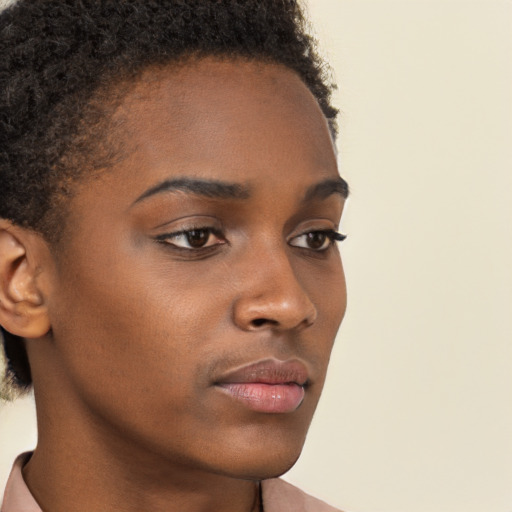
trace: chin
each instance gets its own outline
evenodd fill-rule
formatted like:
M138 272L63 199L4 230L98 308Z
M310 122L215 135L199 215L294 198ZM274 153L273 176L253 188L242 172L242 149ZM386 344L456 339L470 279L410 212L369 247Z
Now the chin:
M240 464L241 460L220 472L227 476L240 479L257 481L279 477L291 469L297 461L300 455L300 451L292 456L278 459L275 455L264 457L259 457L258 460L253 459L242 465Z
M290 432L274 432L257 441L246 443L233 443L225 452L225 473L233 477L251 480L260 480L278 477L290 470L297 461L302 451L305 439L305 434L292 436Z
M255 470L253 474L251 479L257 480L261 480L279 477L289 471L295 464L299 458L301 451L292 455L294 456L287 459L267 461Z

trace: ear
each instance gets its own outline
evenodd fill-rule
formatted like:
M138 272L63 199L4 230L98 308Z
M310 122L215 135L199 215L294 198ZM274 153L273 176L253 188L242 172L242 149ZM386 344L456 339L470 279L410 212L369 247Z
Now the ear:
M41 237L30 231L15 225L4 219L0 219L0 324L6 331L24 338L38 338L46 334L51 329L43 292L39 285L41 269Z

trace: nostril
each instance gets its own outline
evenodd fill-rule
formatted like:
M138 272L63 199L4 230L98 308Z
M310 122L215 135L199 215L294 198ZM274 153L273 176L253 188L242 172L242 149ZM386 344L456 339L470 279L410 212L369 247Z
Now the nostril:
M252 326L257 328L265 325L266 324L277 324L277 322L266 318L256 318L251 321L251 324Z
M251 322L254 327L260 327L265 324L266 320L263 318L256 318L258 319L253 319Z

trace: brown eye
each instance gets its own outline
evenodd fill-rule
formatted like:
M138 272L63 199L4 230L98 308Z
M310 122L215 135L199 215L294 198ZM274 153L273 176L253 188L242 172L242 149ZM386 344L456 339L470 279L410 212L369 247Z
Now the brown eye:
M306 242L309 248L316 250L320 250L324 247L327 240L330 244L330 240L324 232L312 232L306 234Z
M225 239L220 232L212 228L192 228L194 229L185 230L174 233L163 234L158 236L157 240L166 244L173 246L177 248L191 251L205 248L212 247L226 243Z
M211 234L208 230L204 229L196 229L198 230L193 230L186 232L186 238L188 243L190 247L195 248L200 248L204 246L207 242Z
M320 230L316 231L311 231L295 237L289 241L291 246L308 249L319 252L327 250L335 241L341 241L345 239L345 235L340 234L333 230Z

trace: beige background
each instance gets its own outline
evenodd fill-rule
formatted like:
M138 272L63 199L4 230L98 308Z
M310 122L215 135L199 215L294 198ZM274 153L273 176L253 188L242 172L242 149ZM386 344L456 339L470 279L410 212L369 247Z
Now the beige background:
M337 102L341 109L340 165L353 190L343 228L350 236L342 247L349 286L349 309L334 352L327 387L301 460L287 478L340 507L352 512L510 512L512 508L512 227L512 2L503 0L373 0L309 0L311 16L326 53L334 67L340 86ZM0 407L0 481L4 480L14 454L35 443L30 401Z

